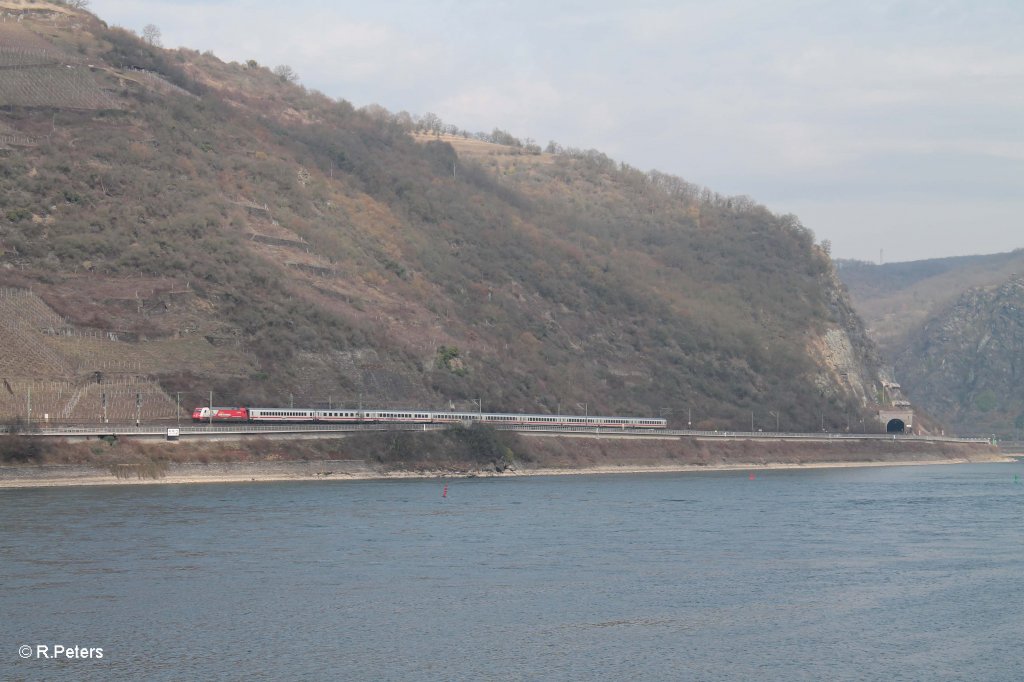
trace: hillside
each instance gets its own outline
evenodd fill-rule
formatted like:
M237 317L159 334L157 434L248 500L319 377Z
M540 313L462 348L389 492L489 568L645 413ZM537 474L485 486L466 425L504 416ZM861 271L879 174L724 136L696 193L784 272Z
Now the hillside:
M956 257L892 263L881 265L858 261L840 260L836 262L838 273L849 291L850 298L883 351L895 353L905 345L908 337L933 315L951 304L968 289L999 284L1015 274L1024 272L1024 248L1007 253Z
M946 418L959 432L1019 439L1019 433L1024 427L1024 278L1013 277L999 285L968 290L949 306L930 318L914 333L895 359L904 379L904 386L912 396L920 396L929 410Z
M868 406L877 391L878 361L825 253L794 216L776 216L747 198L721 196L672 176L630 168L594 151L536 149L504 134L489 142L445 134L441 127L373 106L360 110L302 87L252 60L240 65L186 49L164 50L66 5L42 2L3 5L21 20L0 25L0 285L35 297L57 322L22 322L5 351L8 381L64 382L75 389L110 380L153 387L154 404L180 394L184 406L205 403L209 392L231 403L483 405L484 409L668 414L673 422L712 428L760 427L789 429L840 428ZM12 383L7 418L17 415L23 396Z
M1007 253L938 259L878 265L854 261L837 261L837 269L855 305L910 398L959 433L1013 437L1022 427L1021 395L1015 374L1020 355L1020 329L1024 322L1024 309L1015 298L1019 281L1018 273L1024 273L1024 248Z

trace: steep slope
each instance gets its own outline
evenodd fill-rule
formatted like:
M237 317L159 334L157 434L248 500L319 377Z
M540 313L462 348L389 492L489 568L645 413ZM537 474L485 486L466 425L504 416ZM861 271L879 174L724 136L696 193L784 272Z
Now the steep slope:
M39 42L0 51L13 68L0 70L0 126L9 131L0 172L0 285L31 289L73 325L112 331L142 348L132 356L156 358L142 369L187 403L204 402L209 389L235 403L466 404L480 399L485 409L657 413L711 428L814 428L845 425L876 393L877 361L824 253L794 217L774 215L748 199L723 197L664 174L639 172L595 152L529 153L517 145L485 145L416 133L414 120L373 107L361 111L281 79L255 62L229 64L189 50L165 51L63 5L36 1L17 26ZM23 93L21 69L40 69L46 93ZM73 87L60 79L65 71L77 73Z
M932 317L912 336L908 344L896 357L905 388L932 412L946 417L960 433L1019 437L1020 430L1024 429L1024 278L1014 277L997 286L968 290L953 304Z
M858 261L838 260L836 266L841 279L847 287L854 305L872 331L873 337L885 353L898 353L922 324L934 314L946 308L968 289L999 284L1014 274L1024 272L1024 248L1012 252L893 263L881 265Z
M852 261L838 261L837 268L854 304L910 397L947 425L963 433L1013 435L1020 427L1020 391L1007 377L1011 377L1021 352L1014 335L1021 322L1021 307L1011 299L1017 274L1024 272L1024 248L1007 253L886 264L882 266Z

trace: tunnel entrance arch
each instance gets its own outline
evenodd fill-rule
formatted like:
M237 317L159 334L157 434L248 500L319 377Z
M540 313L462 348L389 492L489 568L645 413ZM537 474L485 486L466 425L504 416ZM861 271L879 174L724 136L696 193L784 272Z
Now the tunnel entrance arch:
M878 420L879 428L885 432L891 434L914 433L914 410L904 407L893 407L891 408L880 408L878 412Z
M894 418L888 421L886 425L886 433L905 433L906 425L902 419Z

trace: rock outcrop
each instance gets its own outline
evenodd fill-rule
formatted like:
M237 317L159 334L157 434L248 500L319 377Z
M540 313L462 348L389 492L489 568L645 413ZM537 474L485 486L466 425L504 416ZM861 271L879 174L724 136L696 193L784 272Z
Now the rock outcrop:
M896 358L903 384L910 395L932 413L948 418L958 433L1011 436L1024 427L1024 287L1024 278L1016 275L998 286L968 290L952 305L925 323Z

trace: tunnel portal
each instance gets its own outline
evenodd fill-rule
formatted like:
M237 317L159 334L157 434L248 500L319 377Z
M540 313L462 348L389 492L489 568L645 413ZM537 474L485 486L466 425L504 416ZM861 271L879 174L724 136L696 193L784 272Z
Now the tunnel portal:
M896 418L889 420L886 425L886 433L905 433L906 425L903 420Z

